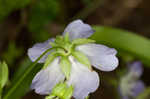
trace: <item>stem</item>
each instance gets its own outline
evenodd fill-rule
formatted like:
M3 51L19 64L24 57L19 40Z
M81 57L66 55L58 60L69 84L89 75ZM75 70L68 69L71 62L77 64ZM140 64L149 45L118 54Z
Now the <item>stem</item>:
M28 66L31 68L28 68L22 76L15 84L16 85L12 85L12 87L6 94L3 99L9 99L7 98L11 96L12 93L13 95L13 93L21 83L27 75L31 72L32 72L33 69L40 59L47 53L53 49L54 48L49 48L51 49L46 50L41 56L36 59L37 60L30 65L32 66Z

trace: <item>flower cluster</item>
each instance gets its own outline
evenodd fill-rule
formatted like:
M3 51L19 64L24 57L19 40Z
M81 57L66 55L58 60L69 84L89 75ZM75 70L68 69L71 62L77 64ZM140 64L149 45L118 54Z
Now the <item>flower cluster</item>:
M117 52L116 50L103 45L97 44L96 45L94 40L88 39L94 32L90 25L84 23L80 20L76 20L74 21L68 25L64 31L62 36L57 36L55 39L53 38L43 43L39 43L34 45L33 47L28 50L28 55L32 61L34 61L43 53L48 49L49 49L53 48L37 62L41 63L45 63L43 69L38 72L34 78L32 82L31 88L36 90L34 91L39 94L44 95L50 94L55 85L61 82L65 82L68 86L73 86L74 90L73 95L74 98L79 99L83 99L88 96L88 94L93 92L98 88L99 84L99 77L97 73L92 69L92 66L100 70L105 71L111 71L115 69L118 65L118 60L116 56Z
M138 95L144 91L145 87L145 86L142 80L139 80L143 72L142 64L141 63L137 61L138 62L132 62L134 63L130 64L129 63L128 70L127 74L122 77L120 83L119 88L119 92L122 98L120 99L135 99Z

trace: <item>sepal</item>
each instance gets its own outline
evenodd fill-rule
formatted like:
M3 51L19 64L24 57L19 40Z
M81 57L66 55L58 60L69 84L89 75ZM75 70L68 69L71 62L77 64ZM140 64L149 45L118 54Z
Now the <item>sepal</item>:
M89 59L81 52L79 51L73 51L72 54L75 58L76 59L81 63L88 67L91 71L92 69Z
M95 43L95 40L84 38L80 38L73 40L73 42L72 43L76 45L79 45L91 43Z
M71 70L71 64L67 56L62 56L60 61L60 65L63 72L67 79L69 79Z

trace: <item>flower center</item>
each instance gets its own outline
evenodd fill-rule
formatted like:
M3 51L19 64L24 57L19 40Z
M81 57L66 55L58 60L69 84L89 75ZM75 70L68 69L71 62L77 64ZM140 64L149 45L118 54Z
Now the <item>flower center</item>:
M74 49L75 48L73 43L68 39L64 38L66 37L61 36L57 36L54 42L50 42L50 45L55 48L57 52L64 56L69 56L72 52Z

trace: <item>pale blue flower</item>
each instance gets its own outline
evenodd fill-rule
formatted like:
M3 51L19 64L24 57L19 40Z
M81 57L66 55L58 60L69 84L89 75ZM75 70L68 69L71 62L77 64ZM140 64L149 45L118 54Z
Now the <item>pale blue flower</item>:
M69 52L69 54L68 58L70 62L71 66L70 76L67 80L62 70L60 65L61 57L56 57L51 64L48 65L47 68L43 69L37 73L32 82L31 88L34 89L36 93L40 94L45 95L50 93L52 89L57 83L65 80L68 85L73 85L74 87L74 92L73 96L77 99L84 99L90 93L95 92L99 85L99 78L98 74L94 71L90 69L84 64L80 62ZM107 47L103 45L97 44L90 42L92 43L77 45L74 49L75 51L79 51L85 55L88 59L90 61L90 65L91 65L100 70L105 71L111 71L118 67L118 60L116 56L117 52L115 49ZM72 41L76 39L83 38L87 38L91 36L94 32L94 30L88 24L84 24L81 20L75 20L67 26L64 32L63 31L63 36L65 36L67 32L71 41ZM51 47L49 43L54 41L54 39L51 39L47 41L46 42L37 44L28 50L28 55L32 61L34 61L45 51ZM44 63L47 57L51 52L49 52L38 62L40 63Z
M127 74L122 77L120 83L119 88L119 92L121 96L121 99L136 99L137 96L144 91L145 87L144 83L141 79L140 81L140 78L143 72L143 70L141 62L140 62L136 61L138 62L133 62L133 63L128 65L128 70Z

